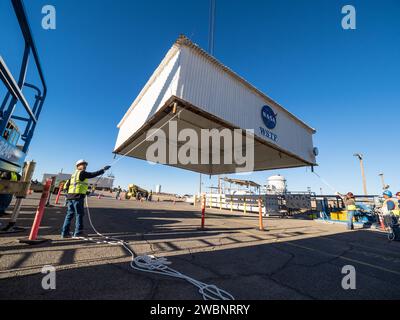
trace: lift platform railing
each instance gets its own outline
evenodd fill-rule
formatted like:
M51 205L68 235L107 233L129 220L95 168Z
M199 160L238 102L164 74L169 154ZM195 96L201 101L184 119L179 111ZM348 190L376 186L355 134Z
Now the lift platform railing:
M22 167L32 139L47 93L47 88L36 47L28 21L22 0L11 0L14 11L20 27L25 45L18 80L16 81L0 54L0 78L6 87L8 92L6 94L0 107L0 170L13 171L20 171ZM6 139L7 132L7 128L13 120L22 121L26 123L26 127L21 137L22 145L18 146L11 143ZM41 82L40 88L25 81L31 56L33 56L33 60ZM33 107L32 109L23 93L24 88L34 89L36 93ZM24 117L14 115L15 109L18 102L22 104L28 116Z

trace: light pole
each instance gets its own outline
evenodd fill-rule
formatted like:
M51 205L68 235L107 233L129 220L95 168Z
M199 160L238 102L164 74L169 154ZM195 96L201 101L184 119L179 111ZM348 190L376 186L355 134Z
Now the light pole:
M199 177L199 195L201 198L202 192L202 175L200 172Z
M384 179L384 175L385 174L381 173L379 175L381 178L382 186L383 190L387 190L389 189L389 185L386 184Z
M363 155L359 153L357 153L353 155L358 158L360 162L361 173L363 182L364 195L368 195L367 190L366 180L364 166L363 159Z

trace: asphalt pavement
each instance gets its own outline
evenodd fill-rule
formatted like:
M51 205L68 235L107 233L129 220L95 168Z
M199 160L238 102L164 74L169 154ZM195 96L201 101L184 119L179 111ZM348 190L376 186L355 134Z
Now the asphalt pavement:
M158 257L167 257L172 263L171 267L191 277L206 283L214 284L230 293L237 299L400 299L400 243L388 241L384 233L370 230L345 231L344 226L320 223L311 220L296 218L283 219L277 218L264 219L266 231L258 231L258 215L206 209L206 230L200 230L200 208L185 203L120 201L108 196L101 199L92 196L89 201L93 222L98 230L108 236L114 236L126 240L136 255L151 254ZM40 229L40 236L50 240L35 247L20 243L19 239L27 236L28 230L22 233L0 235L0 299L201 299L197 289L187 281L137 271L130 268L131 255L120 246L73 239L60 239L59 233L65 214L65 207L60 205L47 208ZM35 194L24 201L18 225L30 228L40 195ZM44 276L41 272L44 265L54 266L56 270L56 290L44 290L41 284ZM343 278L347 275L341 272L345 266L354 266L356 289L345 290L342 285ZM86 217L86 231L96 240L100 240L90 228ZM4 225L9 217L2 217L0 221Z

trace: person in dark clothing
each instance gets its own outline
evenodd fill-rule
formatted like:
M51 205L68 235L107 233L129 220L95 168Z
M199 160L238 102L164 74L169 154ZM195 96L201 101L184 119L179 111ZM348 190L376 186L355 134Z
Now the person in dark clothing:
M116 194L116 200L120 199L120 196L122 192L122 188L119 186L118 186Z
M13 194L0 194L0 216L2 216L6 214L6 210L9 206L12 200L13 196ZM0 170L0 180L4 180L17 182L21 179L21 175L18 174L18 173L6 171L1 172Z
M76 238L83 236L83 227L84 205L84 200L88 193L89 186L88 183L88 179L97 177L103 175L106 171L110 169L110 166L106 166L101 170L94 172L87 172L86 170L88 163L84 160L79 160L76 164L76 171L67 182L64 188L67 194L67 212L61 233L61 238L66 238L70 236L70 225L75 215L75 231L73 237Z
M354 230L354 228L353 219L357 209L356 204L355 197L353 193L352 192L348 192L345 196L339 193L337 193L343 200L346 207L347 213L347 230Z

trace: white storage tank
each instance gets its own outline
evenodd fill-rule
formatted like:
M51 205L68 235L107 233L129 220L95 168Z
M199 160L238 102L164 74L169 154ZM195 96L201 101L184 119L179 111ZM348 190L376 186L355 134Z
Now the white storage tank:
M287 190L287 181L284 176L279 175L275 175L270 177L267 179L267 192L270 193L285 193Z
M157 194L161 193L161 185L156 185L155 189L155 193Z

